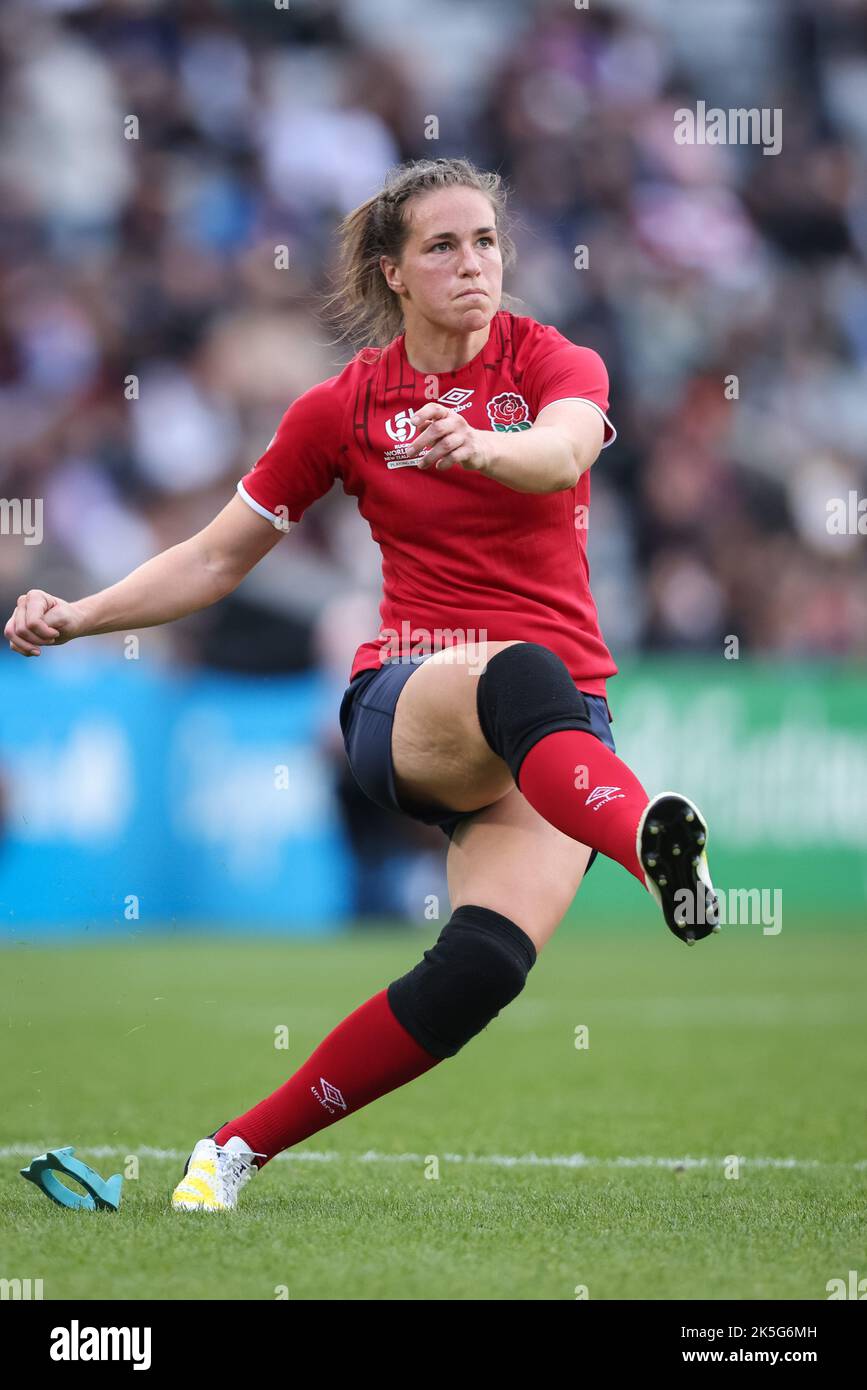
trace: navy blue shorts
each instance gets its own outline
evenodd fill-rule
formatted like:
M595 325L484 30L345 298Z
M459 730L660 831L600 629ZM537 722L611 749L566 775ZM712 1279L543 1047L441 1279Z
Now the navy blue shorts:
M391 744L392 727L396 703L406 681L420 663L395 661L357 674L346 689L340 705L339 718L350 768L356 781L368 797L379 806L405 814L426 824L439 826L450 840L459 822L476 812L454 812L431 805L427 807L404 807L397 799ZM613 752L615 747L610 728L611 717L604 697L585 694L593 731ZM588 868L597 854L593 850Z

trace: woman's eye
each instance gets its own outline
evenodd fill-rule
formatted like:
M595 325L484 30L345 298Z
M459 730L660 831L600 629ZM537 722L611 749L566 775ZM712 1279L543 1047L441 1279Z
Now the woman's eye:
M450 249L451 247L451 242L443 241L433 245L430 250L435 251L444 246ZM492 246L495 244L493 238L486 236L478 238L478 242L486 242L488 246Z

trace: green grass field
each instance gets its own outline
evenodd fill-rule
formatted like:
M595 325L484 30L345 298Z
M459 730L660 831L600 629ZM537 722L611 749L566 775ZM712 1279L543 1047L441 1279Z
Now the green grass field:
M853 1269L867 1276L864 1055L867 951L856 925L803 922L772 938L746 927L684 950L645 912L638 923L589 930L571 919L541 956L521 997L461 1053L418 1081L320 1133L269 1167L245 1190L234 1215L173 1214L167 1203L191 1143L280 1084L349 1010L414 964L437 931L351 935L318 943L164 936L95 942L87 947L11 945L1 952L4 1080L0 1166L0 1277L43 1278L45 1299L274 1299L285 1289L290 1299L574 1299L581 1284L592 1299L826 1299L826 1282ZM107 1177L138 1156L139 1178L126 1181L120 1213L62 1212L17 1173L43 1147L70 1144ZM743 1156L737 1179L723 1173L727 1155ZM589 1028L589 1048L574 1046L577 1026ZM439 1158L439 1179L425 1177L429 1155ZM288 1027L288 1050L273 1045L279 1026Z

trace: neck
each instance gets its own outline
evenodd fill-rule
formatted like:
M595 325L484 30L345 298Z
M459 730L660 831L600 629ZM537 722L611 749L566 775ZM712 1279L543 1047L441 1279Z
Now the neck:
M406 321L404 337L404 349L408 362L416 372L426 375L434 375L458 370L481 352L489 338L491 326L490 322L482 328L471 332L461 333L451 332L428 322L419 322Z

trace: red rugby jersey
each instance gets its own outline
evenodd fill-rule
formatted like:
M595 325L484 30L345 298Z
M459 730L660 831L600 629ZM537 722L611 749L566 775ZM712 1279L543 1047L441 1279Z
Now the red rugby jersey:
M617 435L607 416L609 377L598 353L568 341L555 327L501 309L493 318L485 347L459 370L425 376L408 363L402 334L383 349L362 349L340 373L309 389L289 407L266 451L237 487L251 508L277 522L294 522L340 478L345 492L355 497L382 555L383 592L378 636L357 649L350 676L400 654L405 658L457 642L518 639L543 643L562 657L579 689L604 696L606 678L618 670L602 638L590 589L586 548L590 469L571 490L545 494L522 493L456 465L444 472L418 470L414 460L401 461L403 446L416 434L407 414L435 398L464 414L473 428L509 431L528 429L544 406L563 399L585 399L603 415L606 447Z

